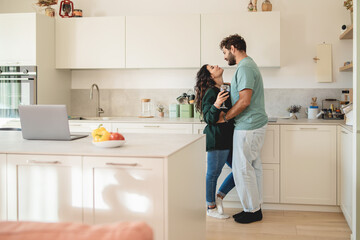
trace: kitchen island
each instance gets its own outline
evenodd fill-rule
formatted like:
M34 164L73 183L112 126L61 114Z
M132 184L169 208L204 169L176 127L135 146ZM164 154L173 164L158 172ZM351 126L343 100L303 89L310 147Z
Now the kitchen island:
M119 221L145 221L153 228L155 240L205 239L206 210L205 201L205 139L204 135L179 134L170 136L165 134L125 134L126 144L118 148L98 148L91 143L92 139L89 137L72 141L34 141L22 139L21 132L1 131L0 139L0 220L60 222L68 221L98 224Z

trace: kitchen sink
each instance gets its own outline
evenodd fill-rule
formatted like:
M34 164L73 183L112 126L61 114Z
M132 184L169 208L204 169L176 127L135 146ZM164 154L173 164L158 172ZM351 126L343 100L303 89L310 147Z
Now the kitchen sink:
M69 120L93 120L100 121L105 120L103 121L110 120L119 119L115 117L71 117L73 118L69 118Z
M277 122L277 118L273 117L269 117L268 120L268 122Z

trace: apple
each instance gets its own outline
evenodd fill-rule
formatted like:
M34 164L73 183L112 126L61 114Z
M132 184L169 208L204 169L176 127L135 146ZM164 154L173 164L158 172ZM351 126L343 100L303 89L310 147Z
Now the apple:
M110 140L125 140L124 136L121 134L117 132L111 132L110 135Z

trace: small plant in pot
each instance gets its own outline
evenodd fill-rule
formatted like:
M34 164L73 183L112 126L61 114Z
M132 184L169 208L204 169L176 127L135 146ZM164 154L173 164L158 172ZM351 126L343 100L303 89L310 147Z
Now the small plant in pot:
M157 106L157 110L159 113L159 117L164 117L164 109L165 109L163 105L162 104L158 104Z
M301 106L299 105L291 105L290 108L289 106L287 110L290 114L290 119L298 119L297 115L295 114L298 113L299 113L301 108Z

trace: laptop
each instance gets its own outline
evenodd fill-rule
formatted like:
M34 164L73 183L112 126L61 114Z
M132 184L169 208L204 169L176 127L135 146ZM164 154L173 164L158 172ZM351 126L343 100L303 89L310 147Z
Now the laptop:
M19 105L19 113L23 139L34 140L55 140L68 141L86 137L89 135L72 135L70 134L68 118L66 107L66 105Z

